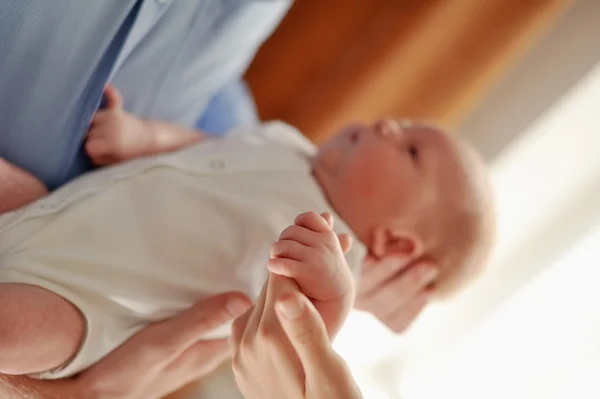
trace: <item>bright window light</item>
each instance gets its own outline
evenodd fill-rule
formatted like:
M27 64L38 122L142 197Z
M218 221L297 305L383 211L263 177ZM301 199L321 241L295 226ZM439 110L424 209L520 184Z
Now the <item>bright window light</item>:
M508 301L483 324L471 332L451 351L433 367L428 370L404 380L400 389L404 399L438 399L447 398L478 399L482 398L495 399L545 399L600 398L599 372L600 354L600 293L597 286L600 279L600 225L596 230L571 250L531 284L521 290Z
M506 149L494 162L491 168L492 183L495 190L498 218L498 241L497 256L504 255L533 233L549 218L589 187L600 180L600 64L562 99L530 128L521 138Z
M491 172L499 223L499 242L491 267L494 271L457 300L430 307L412 330L409 339L394 336L369 315L352 314L335 345L360 380L370 381L368 397L399 398L398 384L401 379L402 399L481 398L542 398L563 399L561 391L573 393L575 388L595 381L590 370L598 366L600 291L594 287L600 279L600 232L596 232L553 266L552 271L540 278L532 285L506 262L523 243L559 226L547 225L553 218L573 211L572 204L600 183L600 64L493 161ZM486 291L505 281L521 278L518 285L525 285L515 294L506 294L508 302L486 303ZM380 372L382 362L388 362L396 357L395 373ZM473 322L472 307L486 305L485 316ZM531 262L539 261L539 270L548 269L547 261L542 262L532 253ZM583 233L593 221L579 229ZM561 250L566 250L572 242L566 242ZM594 354L584 360L584 353ZM569 374L569 370L576 370L577 374ZM579 399L587 396L573 395Z
M499 222L499 243L490 273L461 298L437 309L439 314L431 313L430 324L424 323L417 329L411 350L414 362L406 362L407 353L398 354L405 362L401 384L404 399L474 398L544 398L589 397L573 394L578 386L593 392L588 370L598 365L598 343L600 339L599 292L594 286L600 275L600 234L597 229L584 243L562 242L562 252L576 244L575 251L563 255L550 272L529 285L530 276L526 277L506 261L517 251L531 264L539 263L538 272L552 267L540 252L540 235L554 232L549 236L561 236L561 230L566 226L548 224L558 216L568 216L583 212L591 216L577 228L582 235L597 222L597 209L575 209L574 205L589 193L596 192L600 181L600 118L598 112L600 101L600 64L502 154L492 165L492 179L496 194ZM503 284L521 286L516 294L507 293L505 297L495 303L488 299L488 293ZM473 310L482 307L488 311L468 328L464 327L473 317ZM427 361L422 361L424 352L430 357ZM419 341L419 334L428 337ZM572 395L562 396L561 391ZM542 248L543 253L551 248Z

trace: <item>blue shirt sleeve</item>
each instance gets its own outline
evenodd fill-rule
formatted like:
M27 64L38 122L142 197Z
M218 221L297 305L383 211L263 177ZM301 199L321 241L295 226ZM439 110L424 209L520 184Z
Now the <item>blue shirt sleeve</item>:
M205 110L202 116L198 122L197 127L212 136L221 136L233 129L242 126L259 124L259 119L253 97L246 83L241 79L231 82L215 95Z
M0 156L39 177L51 190L92 168L82 148L91 118L100 102L103 89L108 80L122 92L126 110L140 117L157 119L190 127L195 126L203 114L200 124L220 134L230 126L251 120L252 103L236 85L259 46L272 31L290 6L291 0L254 1L250 0L123 0L116 1L46 0L0 0Z

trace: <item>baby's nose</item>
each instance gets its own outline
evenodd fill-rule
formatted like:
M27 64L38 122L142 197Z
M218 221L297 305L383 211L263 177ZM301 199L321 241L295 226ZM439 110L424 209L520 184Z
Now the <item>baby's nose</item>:
M386 137L395 136L402 134L404 129L405 128L401 122L396 120L390 119L378 120L374 125L374 129L375 133L382 137Z

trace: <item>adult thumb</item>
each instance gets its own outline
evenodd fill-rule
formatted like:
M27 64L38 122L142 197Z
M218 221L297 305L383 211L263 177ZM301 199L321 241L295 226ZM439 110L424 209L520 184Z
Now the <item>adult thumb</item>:
M326 367L327 357L333 352L325 324L319 313L307 297L298 291L293 291L286 294L276 301L276 313L283 329L292 345L296 351L305 369Z

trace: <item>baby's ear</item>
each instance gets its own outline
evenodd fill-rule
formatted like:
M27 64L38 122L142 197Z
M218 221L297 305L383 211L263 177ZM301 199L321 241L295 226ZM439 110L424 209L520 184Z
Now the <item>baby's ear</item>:
M381 258L387 256L391 256L414 259L422 254L423 248L423 242L418 236L408 231L394 230L383 228L377 228L373 235L373 241L371 250L376 257Z

